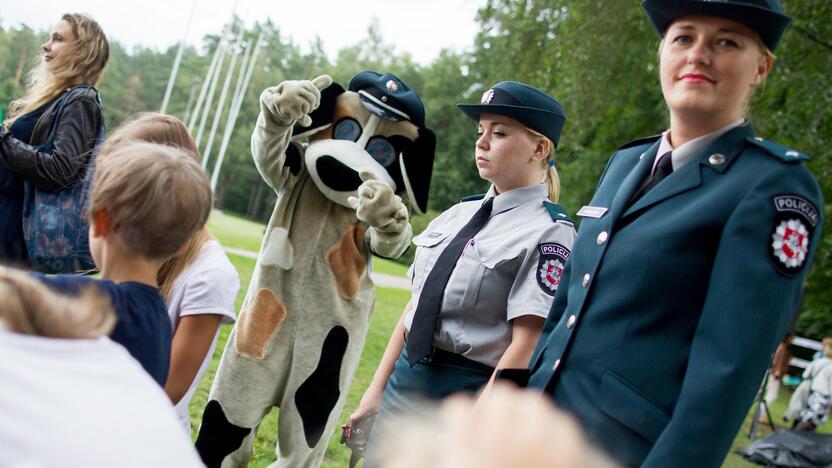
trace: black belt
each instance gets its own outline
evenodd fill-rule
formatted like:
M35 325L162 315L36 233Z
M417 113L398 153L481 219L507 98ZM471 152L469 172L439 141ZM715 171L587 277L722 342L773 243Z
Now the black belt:
M493 373L495 371L493 367L483 364L465 357L462 355L443 350L434 346L430 355L422 360L424 362L436 364L444 364L458 366L483 372Z

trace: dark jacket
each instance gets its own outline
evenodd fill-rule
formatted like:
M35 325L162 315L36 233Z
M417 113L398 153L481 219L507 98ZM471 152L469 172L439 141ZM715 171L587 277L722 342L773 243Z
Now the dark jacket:
M41 190L56 191L77 184L83 176L83 169L88 161L96 139L102 117L101 110L96 101L97 91L93 88L74 91L65 105L62 117L56 128L53 151L48 153L40 151L35 147L46 142L57 112L55 103L46 110L36 125L29 142L23 142L15 138L7 128L0 126L0 163L26 181L30 182Z
M806 155L757 137L749 124L725 133L637 201L628 202L650 170L659 145L655 138L626 146L614 154L589 205L608 209L597 217L584 218L531 365L529 385L549 392L558 407L576 415L589 437L625 466L662 467L719 467L759 387L772 352L788 326L810 264L820 240L823 223L823 199L815 178L803 165Z
M0 126L0 260L7 262L26 262L26 255L22 227L23 193L23 181L30 182L40 189L47 191L57 191L80 182L94 145L102 116L100 107L97 103L97 91L93 88L74 90L65 105L61 119L55 129L54 148L50 153L40 151L37 147L45 143L48 138L58 110L57 99L43 113L33 129L30 141L19 141L5 126Z

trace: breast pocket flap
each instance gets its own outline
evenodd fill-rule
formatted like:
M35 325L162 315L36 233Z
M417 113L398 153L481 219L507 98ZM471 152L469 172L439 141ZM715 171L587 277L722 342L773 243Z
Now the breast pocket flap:
M446 233L438 231L434 231L430 232L426 232L414 237L412 241L416 246L421 247L433 247L439 244L449 236L449 233Z
M482 265L488 269L493 269L498 265L506 261L513 259L517 257L516 251L501 247L493 250L493 251L486 253L480 253L479 260Z
M602 377L600 392L600 405L603 412L632 430L651 442L655 442L668 423L670 418L669 413L651 401L638 390L611 371L606 369Z

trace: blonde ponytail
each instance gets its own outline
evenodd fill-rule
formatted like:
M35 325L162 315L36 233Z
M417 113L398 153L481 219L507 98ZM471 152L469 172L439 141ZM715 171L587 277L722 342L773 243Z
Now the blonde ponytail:
M549 200L554 203L558 203L561 189L559 175L554 164L550 163L550 162L554 156L552 151L545 162L548 166L545 173L545 182L547 186Z
M542 161L545 166L544 181L547 187L549 200L554 203L558 203L561 190L559 175L554 163L555 153L555 144L551 139L536 131L526 127L526 130L533 136L546 140L548 149L548 152L545 156Z
M95 339L109 334L117 322L109 300L92 287L87 287L79 297L67 297L52 291L28 274L23 272L0 268L0 295L3 299L0 303L0 319L8 330L21 334L53 338L76 339Z

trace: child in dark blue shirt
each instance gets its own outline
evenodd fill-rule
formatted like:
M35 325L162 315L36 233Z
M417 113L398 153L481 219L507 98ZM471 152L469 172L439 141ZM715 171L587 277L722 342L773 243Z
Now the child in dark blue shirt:
M101 272L102 279L71 275L37 276L43 283L60 292L75 295L87 287L95 287L110 299L117 316L117 322L111 338L125 347L159 384L164 386L169 368L172 329L165 305L158 289L157 274L162 264L184 247L187 241L204 226L211 209L211 192L207 177L193 156L181 149L152 143L128 142L104 147L98 159L89 202L90 228L89 232L91 253Z
M97 287L109 299L117 317L116 325L109 338L125 347L129 352L160 385L164 386L168 373L171 345L172 329L165 305L158 288L145 283L130 281L118 283L108 280L72 275L64 275L48 276L35 274L38 279L57 292L76 295L89 286Z

